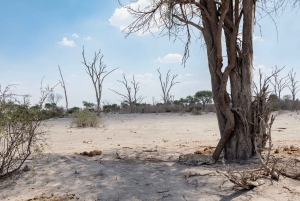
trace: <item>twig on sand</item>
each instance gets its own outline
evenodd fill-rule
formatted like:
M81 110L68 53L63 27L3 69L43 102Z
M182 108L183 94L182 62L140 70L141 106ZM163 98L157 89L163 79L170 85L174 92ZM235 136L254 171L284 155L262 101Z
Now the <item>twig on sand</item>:
M187 180L191 177L198 176L215 176L216 175L215 172L211 172L203 174L202 173L192 172L188 172L184 174L184 176L186 180L187 183L189 181Z
M169 192L169 190L165 190L161 191L156 192L158 193L162 193Z

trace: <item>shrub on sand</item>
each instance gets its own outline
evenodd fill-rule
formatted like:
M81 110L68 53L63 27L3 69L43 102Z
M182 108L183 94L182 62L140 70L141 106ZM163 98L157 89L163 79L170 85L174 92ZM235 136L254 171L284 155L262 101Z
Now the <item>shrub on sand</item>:
M100 122L100 121L97 116L93 113L87 110L83 110L79 111L80 110L76 111L72 114L71 127L74 125L76 126L74 127L97 127Z
M193 110L191 112L192 115L201 115L201 110L199 110L195 108L193 108Z

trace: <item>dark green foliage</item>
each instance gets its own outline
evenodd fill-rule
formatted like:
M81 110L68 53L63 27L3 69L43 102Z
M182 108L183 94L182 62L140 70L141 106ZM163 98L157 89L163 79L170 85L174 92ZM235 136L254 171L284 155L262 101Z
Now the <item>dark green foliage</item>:
M94 107L95 105L95 104L90 102L84 101L83 102L84 107L89 108L89 109Z
M110 105L104 105L103 108L103 112L107 113L110 112L116 112L120 110L120 108L117 104L114 104Z
M193 96L196 98L200 101L201 101L203 105L203 109L205 109L205 105L211 103L212 101L212 92L207 90L202 90L204 91L195 92L197 93Z
M181 102L177 100L176 100L172 103L175 105L181 105Z
M185 100L187 102L185 103L193 104L199 102L198 98L190 96L187 96Z
M80 110L80 108L78 107L73 107L69 109L68 112L69 114L73 114L75 112Z
M46 109L54 109L56 107L56 103L46 103L45 106Z
M52 118L60 118L64 117L64 115L65 111L63 107L56 107L58 106L54 103L47 103L45 104L45 108L44 110L40 110L40 119L44 120ZM34 106L33 105L32 109L37 109L38 105Z

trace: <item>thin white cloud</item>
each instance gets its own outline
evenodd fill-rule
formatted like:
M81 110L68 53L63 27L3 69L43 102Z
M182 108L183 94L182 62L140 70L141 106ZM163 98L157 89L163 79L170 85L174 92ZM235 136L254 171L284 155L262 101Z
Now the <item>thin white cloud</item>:
M262 74L264 78L264 76L269 76L272 72L272 68L267 68L263 65L259 64L261 65L254 66L254 70L253 74L254 78L254 82L257 83L259 82L259 76L260 78L259 70Z
M69 75L69 77L76 77L78 76L74 74L70 74L72 75Z
M135 74L134 77L136 82L145 83L152 83L154 82L153 78L153 74L149 73L146 73L142 74ZM128 79L132 79L132 75L128 75L128 77L127 75Z
M195 76L193 74L187 73L186 72L185 76L190 77Z
M22 83L17 81L14 81L10 82L10 85L21 85Z
M166 63L180 63L182 61L182 57L181 55L176 53L175 54L169 53L171 54L168 54L161 59L160 57L153 62Z
M119 27L120 30L123 30L127 28L135 19L127 10L127 9L123 7L121 8L117 8L114 12L112 16L109 20L109 23L113 26ZM133 9L138 9L142 10L149 5L149 4L148 0L140 0L131 3L125 6L129 6ZM141 31L136 35L143 35L149 33L148 31L145 32ZM150 32L155 32L159 29L155 27L150 29L152 31Z
M258 71L261 70L263 73L266 69L267 68L263 65L258 65L253 68Z
M83 40L92 40L92 39L89 35L88 37L84 37Z
M253 41L265 42L264 41L262 37L253 35Z
M65 37L64 37L61 42L57 43L63 46L67 46L74 47L76 46L75 42L71 40L69 40Z
M78 38L79 36L79 35L75 33L71 35L75 38Z

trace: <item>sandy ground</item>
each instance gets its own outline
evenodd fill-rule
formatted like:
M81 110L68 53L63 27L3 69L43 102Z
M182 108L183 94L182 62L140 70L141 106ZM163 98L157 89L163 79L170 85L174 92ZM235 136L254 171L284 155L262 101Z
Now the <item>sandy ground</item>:
M70 128L70 119L49 120L47 124L51 126L47 136L49 145L45 152L45 156L27 162L27 165L33 170L20 173L0 183L0 200L27 200L43 194L47 196L54 195L58 196L69 195L71 200L180 200L184 201L203 200L300 200L300 181L282 177L279 182L266 180L266 184L249 191L240 191L233 189L233 184L226 180L220 189L220 185L223 180L222 176L215 173L217 169L225 170L220 161L216 165L194 167L182 165L177 162L179 154L192 153L197 150L201 150L208 146L216 146L219 139L217 122L215 113L203 114L195 117L189 114L111 114L103 116L99 128ZM279 115L273 126L273 135L274 149L292 145L300 147L300 115L296 113L286 112ZM96 149L102 151L102 155L93 157L82 156L74 154L76 152L91 151ZM203 176L190 177L187 181L184 176L187 172L197 172ZM229 164L233 168L245 169L250 164ZM252 160L251 166L259 166L258 161ZM300 157L295 154L288 157Z

